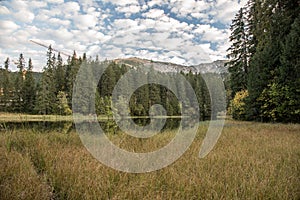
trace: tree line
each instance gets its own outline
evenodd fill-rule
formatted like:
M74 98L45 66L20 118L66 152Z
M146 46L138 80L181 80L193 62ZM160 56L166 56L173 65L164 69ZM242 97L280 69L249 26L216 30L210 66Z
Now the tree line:
M92 68L98 71L86 73L84 80L87 80L86 87L91 87L92 82L87 82L95 79L95 73L103 73L97 85L95 94L88 93L82 94L87 99L80 99L82 107L79 109L85 114L90 114L92 111L89 98L94 95L95 99L94 104L97 115L112 115L112 109L111 105L112 97L112 93L116 84L120 79L131 67L125 64L118 64L113 61L99 61L98 56L94 59L86 57L86 53L81 57L77 58L75 50L73 56L68 58L67 62L63 63L62 57L53 53L50 45L47 52L47 62L42 73L33 72L33 66L30 58L26 68L23 55L21 53L17 63L18 72L11 72L9 68L9 58L5 61L3 69L0 69L0 86L1 90L0 95L0 110L6 112L10 112L47 115L49 114L68 115L72 113L72 105L73 89L78 71L81 67L85 69ZM181 109L184 105L184 102L180 102L172 91L164 86L151 83L153 84L147 84L139 88L131 95L129 103L129 111L132 116L148 116L150 107L155 104L161 104L167 111L167 115L172 116L181 115ZM202 75L190 73L180 73L191 85L196 95L199 107L201 120L210 119L212 111L210 95ZM185 83L180 82L176 82L176 77L180 74L172 73L164 73L158 72L154 73L150 73L153 68L149 68L150 72L144 75L146 79L164 79L174 85L179 95L188 97L191 94L185 94ZM139 66L133 72L132 78L127 80L124 84L123 96L119 96L116 103L119 104L124 104L124 98L129 95L126 90L135 86L135 79L141 78L138 74ZM217 77L215 74L206 74L207 78L212 80ZM119 115L124 115L126 111L118 110ZM222 110L218 108L214 108L215 113ZM185 99L186 103L190 99ZM106 64L108 67L104 70ZM79 90L85 92L88 90ZM216 90L215 93L220 92ZM191 113L195 111L190 110Z
M248 120L252 120L268 122L300 122L300 89L299 91L300 80L300 6L298 1L266 0L249 0L246 6L240 9L231 24L231 35L230 37L231 45L228 51L229 62L227 64L229 68L230 76L230 86L231 90L230 94L231 102L230 110L235 119Z

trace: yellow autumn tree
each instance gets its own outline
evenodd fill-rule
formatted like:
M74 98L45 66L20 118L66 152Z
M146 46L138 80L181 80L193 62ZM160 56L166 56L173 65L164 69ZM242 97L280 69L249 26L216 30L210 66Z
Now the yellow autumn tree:
M230 104L229 113L231 113L233 118L236 119L241 120L245 119L245 99L248 95L248 91L247 90L244 90L237 92L234 97Z

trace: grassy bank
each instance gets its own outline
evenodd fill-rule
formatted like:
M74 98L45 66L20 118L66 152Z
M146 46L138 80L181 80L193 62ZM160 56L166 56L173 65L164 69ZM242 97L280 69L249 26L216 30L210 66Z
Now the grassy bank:
M56 132L41 133L37 130L5 130L0 133L0 199L300 199L300 125L267 124L227 121L223 133L213 151L204 159L198 159L199 149L206 132L207 126L203 125L199 128L198 135L189 149L181 158L171 165L161 170L144 174L131 174L116 171L103 165L94 159L84 147L76 133L64 134ZM109 136L114 143L125 149L137 152L141 152L158 149L168 143L174 134L173 132L167 132L146 140L134 139L122 134Z
M0 122L28 122L28 121L32 122L47 121L51 122L68 121L73 121L74 117L73 115L69 115L65 116L61 115L40 115L34 114L36 115L30 114L16 113L12 113L0 112ZM88 116L76 116L80 119L86 120L87 119L94 120L96 116L90 115L86 115ZM96 117L98 118L96 119L101 120L113 119L112 115L109 117L104 115L100 115ZM154 117L157 118L181 118L181 116L157 116L159 117ZM134 119L135 118L141 119L145 118L149 118L149 116L131 116L130 118Z
M33 121L31 122L38 121L54 121L52 122L59 121L71 121L73 120L72 115L67 116L57 115L33 115L18 113L6 113L0 112L0 122L20 122Z

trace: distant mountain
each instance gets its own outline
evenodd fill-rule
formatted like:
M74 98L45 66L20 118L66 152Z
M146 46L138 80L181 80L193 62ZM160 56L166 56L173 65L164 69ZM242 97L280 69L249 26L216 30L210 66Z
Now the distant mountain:
M205 63L193 66L187 66L166 62L155 61L133 57L131 58L115 59L114 61L118 64L124 64L135 68L140 66L147 67L153 67L153 69L162 72L182 72L187 73L191 71L193 73L217 73L219 74L228 73L228 70L226 66L225 67L226 60L218 60L211 63Z
M216 73L220 74L224 73L228 73L228 68L225 66L226 60L218 60L211 63L205 63L194 66L192 66L196 71L198 73Z

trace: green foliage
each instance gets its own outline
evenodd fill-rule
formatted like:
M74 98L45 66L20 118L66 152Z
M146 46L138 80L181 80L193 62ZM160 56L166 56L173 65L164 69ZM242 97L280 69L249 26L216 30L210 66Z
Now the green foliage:
M7 58L5 62L5 66L3 70L1 70L0 77L0 88L2 88L2 90L0 92L0 96L1 110L4 111L9 111L11 110L10 105L11 104L10 99L12 99L12 89L11 78L9 68L9 58Z
M24 71L25 73L25 61L23 55L24 54L20 54L18 62L17 67L19 70L15 79L14 85L14 89L12 103L13 104L12 107L13 111L17 112L21 112L23 108L22 101L24 97L23 96L24 92L23 91L23 87L25 76Z
M151 105L160 104L165 108L167 116L176 116L181 115L181 109L188 105L199 105L201 120L206 120L210 118L212 111L215 113L225 110L218 107L211 109L211 101L209 92L202 75L189 73L187 74L181 73L180 76L185 77L192 87L195 92L197 98L197 102L189 102L189 96L194 95L188 93L186 89L186 83L177 81L179 74L173 73L161 73L151 68L146 71L142 71L144 66L136 66L131 75L126 79L117 93L122 95L118 96L115 103L119 109L112 108L112 94L116 84L129 69L131 70L128 65L120 65L114 62L94 60L87 60L85 55L82 59L76 57L76 53L69 59L67 64L63 64L60 54L56 57L50 45L47 54L47 64L44 68L43 72L38 76L32 72L32 63L30 58L26 73L24 73L24 64L20 64L20 68L23 72L11 73L8 69L8 61L7 64L7 70L3 69L0 74L5 82L1 81L1 86L5 92L1 97L1 105L7 105L7 111L11 110L18 112L28 113L68 115L73 112L79 112L85 115L91 115L95 105L96 114L112 117L112 109L116 109L118 116L123 116L127 115L128 110L124 110L125 106L125 97L129 98L129 114L133 116L148 116ZM129 94L130 89L134 87L137 81L143 79L144 82L161 80L174 86L174 93L168 88L162 85L152 83L144 85L135 90L133 94ZM81 82L80 84L81 88L77 87L73 88L75 83L75 78L80 78ZM95 81L96 75L104 72L97 86ZM81 94L79 98L73 98L73 89L77 89L76 93ZM216 81L214 75L211 74L206 77L212 82ZM213 94L217 94L221 92L216 88L210 88ZM183 99L180 103L175 95L176 91ZM76 102L77 108L71 108L72 100ZM13 86L9 86L10 80L15 80ZM195 109L191 109L188 113L194 113ZM24 62L23 54L19 61ZM78 74L79 66L82 73Z
M56 114L65 115L70 115L72 114L72 110L70 108L68 104L68 100L67 100L65 92L61 91L59 91L57 95L57 97Z
M34 112L35 98L36 94L35 81L34 79L32 70L33 68L31 59L29 59L28 66L26 74L22 91L23 92L22 97L23 95L23 100L22 105L23 103L23 107L22 111L26 113L32 113Z
M248 50L239 54L242 47L236 38L241 38L240 34L242 29L237 25L242 14L240 10L231 27L235 27L232 31L231 41L233 42L229 55L231 59L229 63L235 63L238 65L232 65L228 68L231 74L231 85L232 95L236 94L237 90L244 89L248 89L249 95L244 101L245 105L245 119L250 120L254 120L284 122L299 122L300 118L299 111L300 100L299 102L300 67L299 60L300 53L299 49L300 43L300 36L299 17L300 9L297 1L283 1L275 0L263 2L259 0L249 0L247 4L247 17L245 23L245 29L250 37L246 37L248 44ZM231 56L233 52L240 59L244 57L249 57L246 59L249 63L248 73L245 77L240 74L242 65L235 56ZM245 88L245 80L247 84Z
M114 110L120 118L121 117L127 116L127 115L130 111L131 110L126 110L126 108L130 105L127 105L125 101L125 97L121 96L119 96L117 102L115 102L116 106L115 106Z
M43 75L39 85L38 88L36 102L35 107L35 111L40 114L55 114L56 91L54 79L54 75L55 57L56 56L52 55L52 49L50 45L47 54L47 65L44 69Z
M65 80L66 82L65 75L65 65L63 65L63 61L61 55L60 57L60 53L59 53L57 58L57 62L54 68L54 75L55 87L57 92L62 91L64 91L65 87Z
M69 57L67 66L66 67L64 90L65 90L68 100L68 102L71 109L72 107L72 99L73 87L76 77L76 76L81 64L80 60L78 59L77 58L76 52L74 51L72 58Z
M235 94L235 93L241 90L246 89L247 81L248 65L249 53L248 55L249 49L249 41L246 30L246 21L245 17L244 8L241 8L237 14L236 14L235 18L232 22L230 29L232 33L229 39L232 44L228 51L227 57L231 60L226 64L230 73L230 84L232 92L232 98Z
M95 99L95 104L96 114L99 115L105 115L110 117L112 116L111 101L111 97L105 96L106 97L101 97L97 91Z
M278 83L268 84L268 88L265 89L262 93L258 100L262 102L261 111L261 118L265 120L265 121L282 122L299 122L300 111L299 104L299 100L297 99L295 94L298 93L298 98L299 96L299 88L298 90L294 90L288 86L280 86Z

